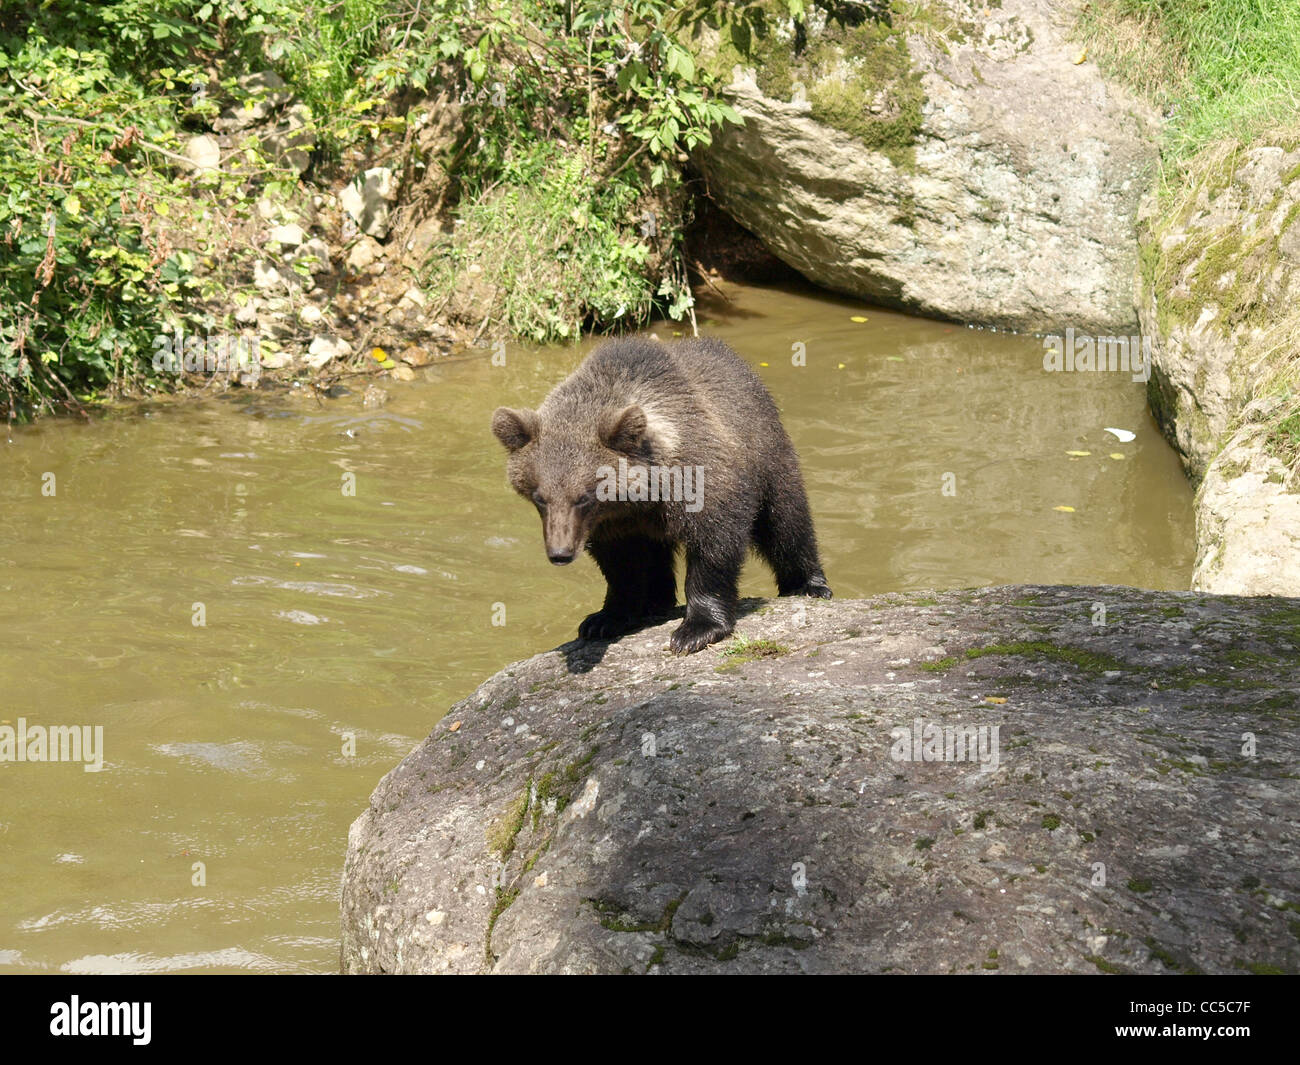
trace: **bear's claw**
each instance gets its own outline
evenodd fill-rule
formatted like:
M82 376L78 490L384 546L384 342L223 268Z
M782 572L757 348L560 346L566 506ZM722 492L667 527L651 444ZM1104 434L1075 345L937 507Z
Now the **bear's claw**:
M580 623L578 634L581 639L602 640L612 640L624 635L636 627L638 620L627 615L598 611L588 616Z
M783 597L794 596L802 596L829 599L833 597L832 591L824 577L817 576L808 579L804 584L797 588L780 593Z
M695 653L729 635L732 629L716 622L705 619L687 619L670 636L670 650L675 654L685 655Z

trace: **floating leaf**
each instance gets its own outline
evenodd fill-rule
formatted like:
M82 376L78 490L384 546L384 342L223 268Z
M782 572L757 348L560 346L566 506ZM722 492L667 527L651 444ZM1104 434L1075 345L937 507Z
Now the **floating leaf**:
M1079 457L1086 457L1091 455L1091 451L1077 450L1067 450L1066 454L1070 456Z
M868 321L868 318L865 316L851 316L850 321L857 323L864 323Z
M1116 437L1120 442L1125 443L1132 442L1135 438L1135 433L1124 429L1106 427L1104 431L1110 433Z
M1110 453L1109 457L1114 460L1122 460L1126 457L1121 453Z
M1053 507L1054 511L1065 513L1075 513L1075 508L1063 505Z

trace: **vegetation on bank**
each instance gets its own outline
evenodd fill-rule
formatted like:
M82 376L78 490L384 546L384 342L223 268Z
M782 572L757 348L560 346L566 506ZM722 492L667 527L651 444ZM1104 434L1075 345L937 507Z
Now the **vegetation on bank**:
M638 325L655 309L686 317L692 304L678 248L683 225L682 163L723 122L739 120L681 40L705 23L729 35L749 32L757 4L706 0L506 0L117 0L96 5L51 0L0 13L0 403L8 419L85 403L97 395L171 385L150 365L154 339L166 331L220 331L247 292L260 237L257 204L328 191L380 159L397 169L439 170L448 182L435 208L446 213L448 237L433 247L421 275L430 286L463 287L469 274L490 323L539 340ZM251 106L247 75L276 73L298 105L312 157L304 176L255 137L236 138L215 173L186 165L185 144L233 107ZM424 159L408 117L429 101L458 114L457 128L437 159Z
M1245 144L1280 127L1293 127L1300 109L1300 6L1292 0L1087 0L1081 10L1076 32L1103 71L1133 87L1158 106L1166 117L1165 156L1174 165L1187 162L1201 151L1229 138Z
M1300 491L1300 307L1284 296L1294 267L1282 262L1278 247L1300 212L1284 205L1299 198L1300 168L1283 174L1271 209L1265 203L1261 218L1281 210L1280 223L1248 234L1232 222L1202 228L1182 240L1168 239L1234 183L1240 185L1240 169L1251 147L1274 146L1289 152L1300 145L1300 4L1287 0L1090 0L1082 9L1077 32L1104 71L1130 85L1161 109L1166 118L1156 213L1141 232L1143 285L1156 294L1162 334L1176 321L1190 326L1210 303L1222 309L1216 324L1227 336L1243 328L1259 330L1258 339L1240 361L1251 366L1251 397L1268 400L1260 435L1269 451L1291 469L1291 484ZM1153 403L1160 402L1157 383L1153 381Z
M8 419L77 406L105 393L172 387L176 378L154 370L150 359L160 333L234 330L233 313L252 293L253 264L263 255L266 203L301 203L380 163L409 176L438 173L438 196L403 190L445 223L414 275L440 308L466 306L467 325L542 341L638 326L655 310L679 319L692 313L679 241L691 207L682 179L688 154L736 116L718 91L738 56L755 60L761 84L781 96L806 86L814 113L908 165L925 97L908 63L908 32L959 44L975 30L952 13L967 7L912 0L427 0L50 0L0 9L0 406ZM1240 150L1254 143L1300 144L1300 5L1290 0L1091 0L1081 7L1077 31L1091 59L1150 98L1167 115L1161 216L1147 230L1144 260L1150 284L1176 267L1154 238L1186 209L1186 190L1229 179ZM185 162L186 143L232 109L254 105L247 76L270 71L282 78L302 117L312 156L304 173L256 137L234 136L217 171L199 172ZM1300 325L1273 324L1266 389L1286 400L1272 437L1300 460L1300 384L1296 361ZM454 129L429 152L419 126L435 109L455 116ZM829 77L846 62L860 77Z

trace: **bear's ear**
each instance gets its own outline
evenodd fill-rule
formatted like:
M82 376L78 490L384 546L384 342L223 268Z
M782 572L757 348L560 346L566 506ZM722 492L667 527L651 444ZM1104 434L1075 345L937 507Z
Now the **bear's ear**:
M647 421L645 413L640 406L632 405L617 411L611 410L604 412L598 426L598 433L601 443L612 451L629 454L637 450L647 430Z
M538 419L535 411L527 410L517 410L500 406L493 414L491 425L492 432L509 451L518 451L537 436L538 428Z

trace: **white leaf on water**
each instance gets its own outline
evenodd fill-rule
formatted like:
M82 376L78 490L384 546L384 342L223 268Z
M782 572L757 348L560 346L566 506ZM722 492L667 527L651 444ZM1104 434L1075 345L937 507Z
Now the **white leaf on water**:
M1134 440L1136 434L1130 431L1122 429L1108 427L1103 430L1112 434L1121 442L1126 443Z
M316 625L328 622L328 618L314 615L308 612L300 610L278 611L276 616L296 624L307 625Z

